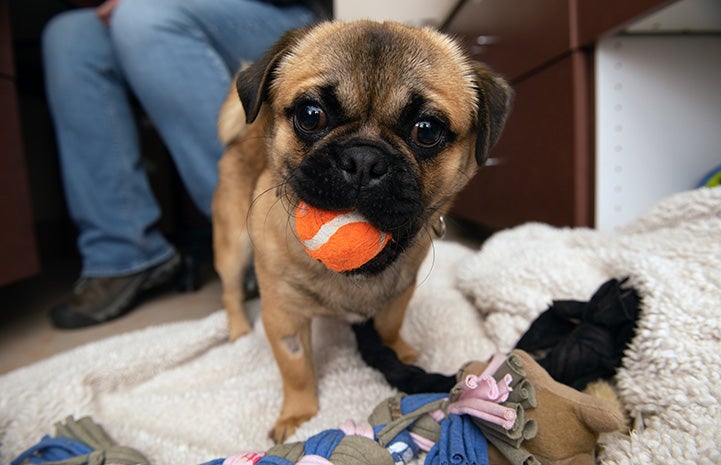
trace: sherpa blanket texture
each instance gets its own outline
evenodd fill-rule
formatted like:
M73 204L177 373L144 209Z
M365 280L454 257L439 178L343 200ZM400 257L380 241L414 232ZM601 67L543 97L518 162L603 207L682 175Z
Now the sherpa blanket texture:
M637 333L625 355L617 380L621 401L634 417L634 432L604 436L603 464L721 464L721 204L721 188L705 188L671 196L629 225L609 235L590 229L561 229L542 224L527 224L495 234L477 251L451 242L436 242L423 267L402 333L421 353L418 364L430 371L453 373L465 362L509 351L534 319L556 299L587 300L607 279L628 277L643 299ZM193 465L247 450L266 450L272 445L267 435L281 405L281 380L258 318L259 301L249 303L256 331L229 344L224 311L216 311L204 319L155 326L95 342L0 376L0 463L6 463L37 441L68 415L93 417L120 444L138 449L157 465ZM357 352L351 329L339 322L321 319L314 322L314 357L319 381L320 413L297 431L290 441L299 441L348 419L365 419L379 402L394 393L378 373L364 365Z

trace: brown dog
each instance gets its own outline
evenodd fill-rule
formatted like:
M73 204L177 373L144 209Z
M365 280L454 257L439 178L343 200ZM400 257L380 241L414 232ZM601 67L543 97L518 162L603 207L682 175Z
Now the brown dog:
M430 248L431 231L448 209L455 194L467 183L499 137L509 106L512 92L506 82L483 65L470 61L456 42L439 32L391 23L359 22L350 23L328 22L287 33L264 57L241 71L220 115L219 134L228 148L219 164L219 182L213 205L215 265L223 283L223 301L228 313L231 341L251 330L243 309L242 277L253 258L261 294L262 320L282 377L284 402L270 436L280 443L317 412L318 406L310 343L311 317L330 314L355 323L374 316L379 335L406 362L417 355L399 336L405 310L414 290L418 268ZM300 201L325 210L357 210L377 229L390 233L393 239L374 259L355 270L338 274L308 256L295 234L293 212Z

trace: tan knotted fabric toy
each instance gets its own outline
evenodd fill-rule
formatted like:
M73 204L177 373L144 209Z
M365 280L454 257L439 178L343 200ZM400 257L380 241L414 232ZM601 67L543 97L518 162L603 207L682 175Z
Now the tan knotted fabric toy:
M582 393L556 381L525 352L520 350L514 350L510 355L520 358L526 378L535 388L536 407L524 411L526 420L534 420L537 427L536 436L523 442L523 447L541 463L545 465L593 465L599 434L619 431L624 427L625 421L622 412L610 402ZM487 363L481 362L470 362L460 370L458 378L462 379L469 375L478 375L485 370ZM511 463L498 449L489 444L489 464L494 465L503 465Z

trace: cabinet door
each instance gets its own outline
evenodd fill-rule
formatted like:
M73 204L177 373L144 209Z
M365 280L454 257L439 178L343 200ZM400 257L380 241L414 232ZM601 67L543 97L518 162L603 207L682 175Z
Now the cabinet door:
M469 220L494 228L506 228L530 221L539 221L559 226L591 226L593 219L593 207L592 96L590 92L591 61L589 56L578 51L513 85L516 93L515 104L500 140L490 155L498 163L482 168L456 200L453 212Z
M0 285L33 275L39 270L29 191L23 155L16 94L13 78L11 39L9 27L9 19L8 2L0 2L0 147L3 151L0 155Z
M545 0L541 1L517 0L468 0L461 3L443 26L444 30L459 36L465 43L475 59L487 63L507 78L513 81L550 61L567 53L571 46L569 0Z
M579 47L592 45L600 38L627 25L632 21L678 1L679 0L605 0L601 1L597 0L591 1L585 0L577 2L577 36L574 40L574 46Z

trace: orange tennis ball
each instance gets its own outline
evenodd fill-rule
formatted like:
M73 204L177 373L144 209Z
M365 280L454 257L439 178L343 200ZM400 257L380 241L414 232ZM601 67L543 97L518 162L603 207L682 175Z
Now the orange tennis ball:
M381 252L391 238L391 234L380 231L374 227L356 210L336 211L320 210L301 201L296 211L295 217L296 231L306 251L312 258L320 261L329 269L338 272L354 270L371 260Z

